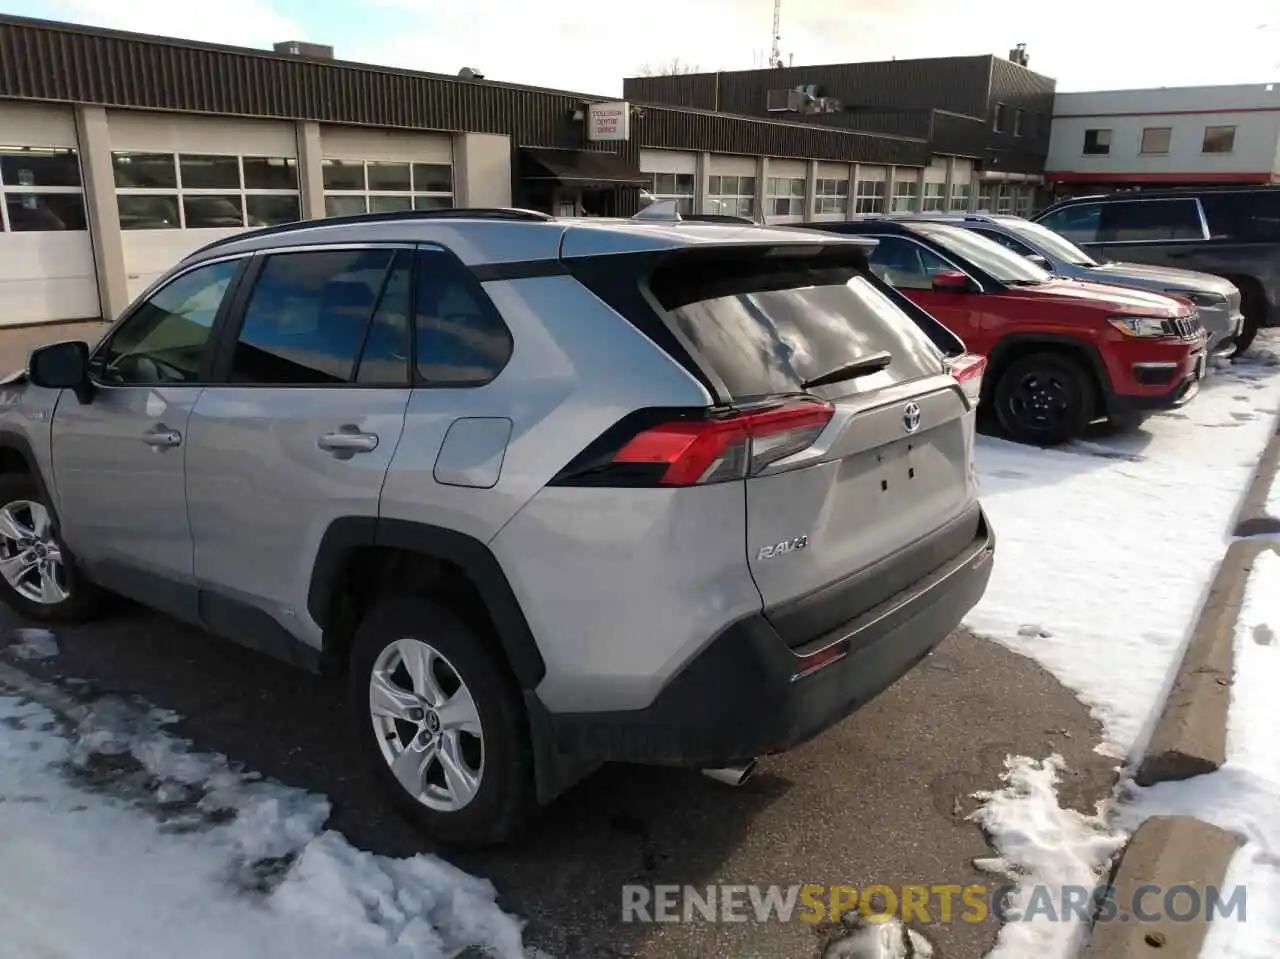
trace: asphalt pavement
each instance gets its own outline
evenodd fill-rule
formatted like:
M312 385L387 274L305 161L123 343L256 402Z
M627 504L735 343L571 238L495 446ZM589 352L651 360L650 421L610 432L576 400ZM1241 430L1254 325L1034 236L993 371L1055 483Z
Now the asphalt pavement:
M496 884L502 907L527 919L526 942L560 959L697 959L715 957L790 959L821 956L835 929L809 923L622 923L622 885L707 883L868 885L1000 883L974 869L972 860L991 854L982 832L964 817L976 807L973 791L998 787L1005 756L1063 754L1069 769L1060 790L1063 802L1089 812L1113 783L1113 763L1092 752L1101 730L1075 698L1035 663L963 631L952 637L913 672L852 718L790 754L765 759L757 776L737 790L683 770L615 766L603 769L552 804L518 843L498 850L460 853L435 849L392 813L364 772L352 745L339 688L160 616L126 605L104 621L55 630L61 653L50 660L18 661L6 648L19 619L0 608L0 656L38 678L65 683L81 699L107 693L135 694L185 717L173 731L278 781L328 795L334 805L330 824L358 847L393 857L433 851ZM920 925L941 957L979 957L993 945L998 927L991 917L984 922Z

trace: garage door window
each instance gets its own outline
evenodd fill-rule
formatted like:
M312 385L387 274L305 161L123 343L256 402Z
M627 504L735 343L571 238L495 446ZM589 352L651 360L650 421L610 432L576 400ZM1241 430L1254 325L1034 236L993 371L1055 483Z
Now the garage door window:
M707 193L703 203L703 213L719 214L755 218L755 202L756 180L755 176L725 175L709 175Z
M11 232L34 232L86 230L86 221L78 158L75 150L20 146L0 146L0 192L4 196L0 208L0 229Z
M294 158L211 154L186 154L115 152L112 157L121 228L128 230L153 229L219 229L270 226L301 219L297 166Z
M453 205L452 168L450 164L328 159L322 161L326 216L339 216L359 214L447 208Z

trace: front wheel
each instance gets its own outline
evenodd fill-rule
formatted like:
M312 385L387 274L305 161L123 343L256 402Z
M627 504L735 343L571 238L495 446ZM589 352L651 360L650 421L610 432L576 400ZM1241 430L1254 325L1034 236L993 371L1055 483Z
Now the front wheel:
M25 618L42 622L81 622L93 617L99 611L102 593L80 573L74 558L60 538L52 509L35 480L28 474L7 474L0 476L0 595L8 605Z
M484 638L445 605L426 598L407 596L380 601L369 611L358 628L352 650L349 697L352 715L361 747L396 807L426 834L443 843L458 845L494 845L511 837L532 811L534 791L532 757L521 698L515 685Z
M1056 353L1039 353L1018 358L1002 372L995 387L995 412L1002 428L1014 441L1041 446L1060 445L1080 435L1093 418L1095 403L1093 384L1086 370L1074 358Z

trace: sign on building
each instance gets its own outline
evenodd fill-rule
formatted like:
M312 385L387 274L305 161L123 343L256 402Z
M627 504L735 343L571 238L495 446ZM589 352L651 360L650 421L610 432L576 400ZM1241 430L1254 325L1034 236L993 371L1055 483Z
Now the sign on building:
M629 139L630 115L629 104L625 102L590 103L588 110L588 139L592 141L624 141Z

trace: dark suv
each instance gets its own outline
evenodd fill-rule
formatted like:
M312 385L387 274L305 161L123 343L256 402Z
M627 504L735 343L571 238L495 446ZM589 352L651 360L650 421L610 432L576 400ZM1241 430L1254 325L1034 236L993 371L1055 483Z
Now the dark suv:
M1131 191L1059 201L1037 215L1034 220L1081 246L1099 259L1132 261L1202 271L1227 278L1239 288L1245 323L1236 343L1240 350L1248 349L1260 327L1280 323L1280 186L1268 187L1211 187Z

